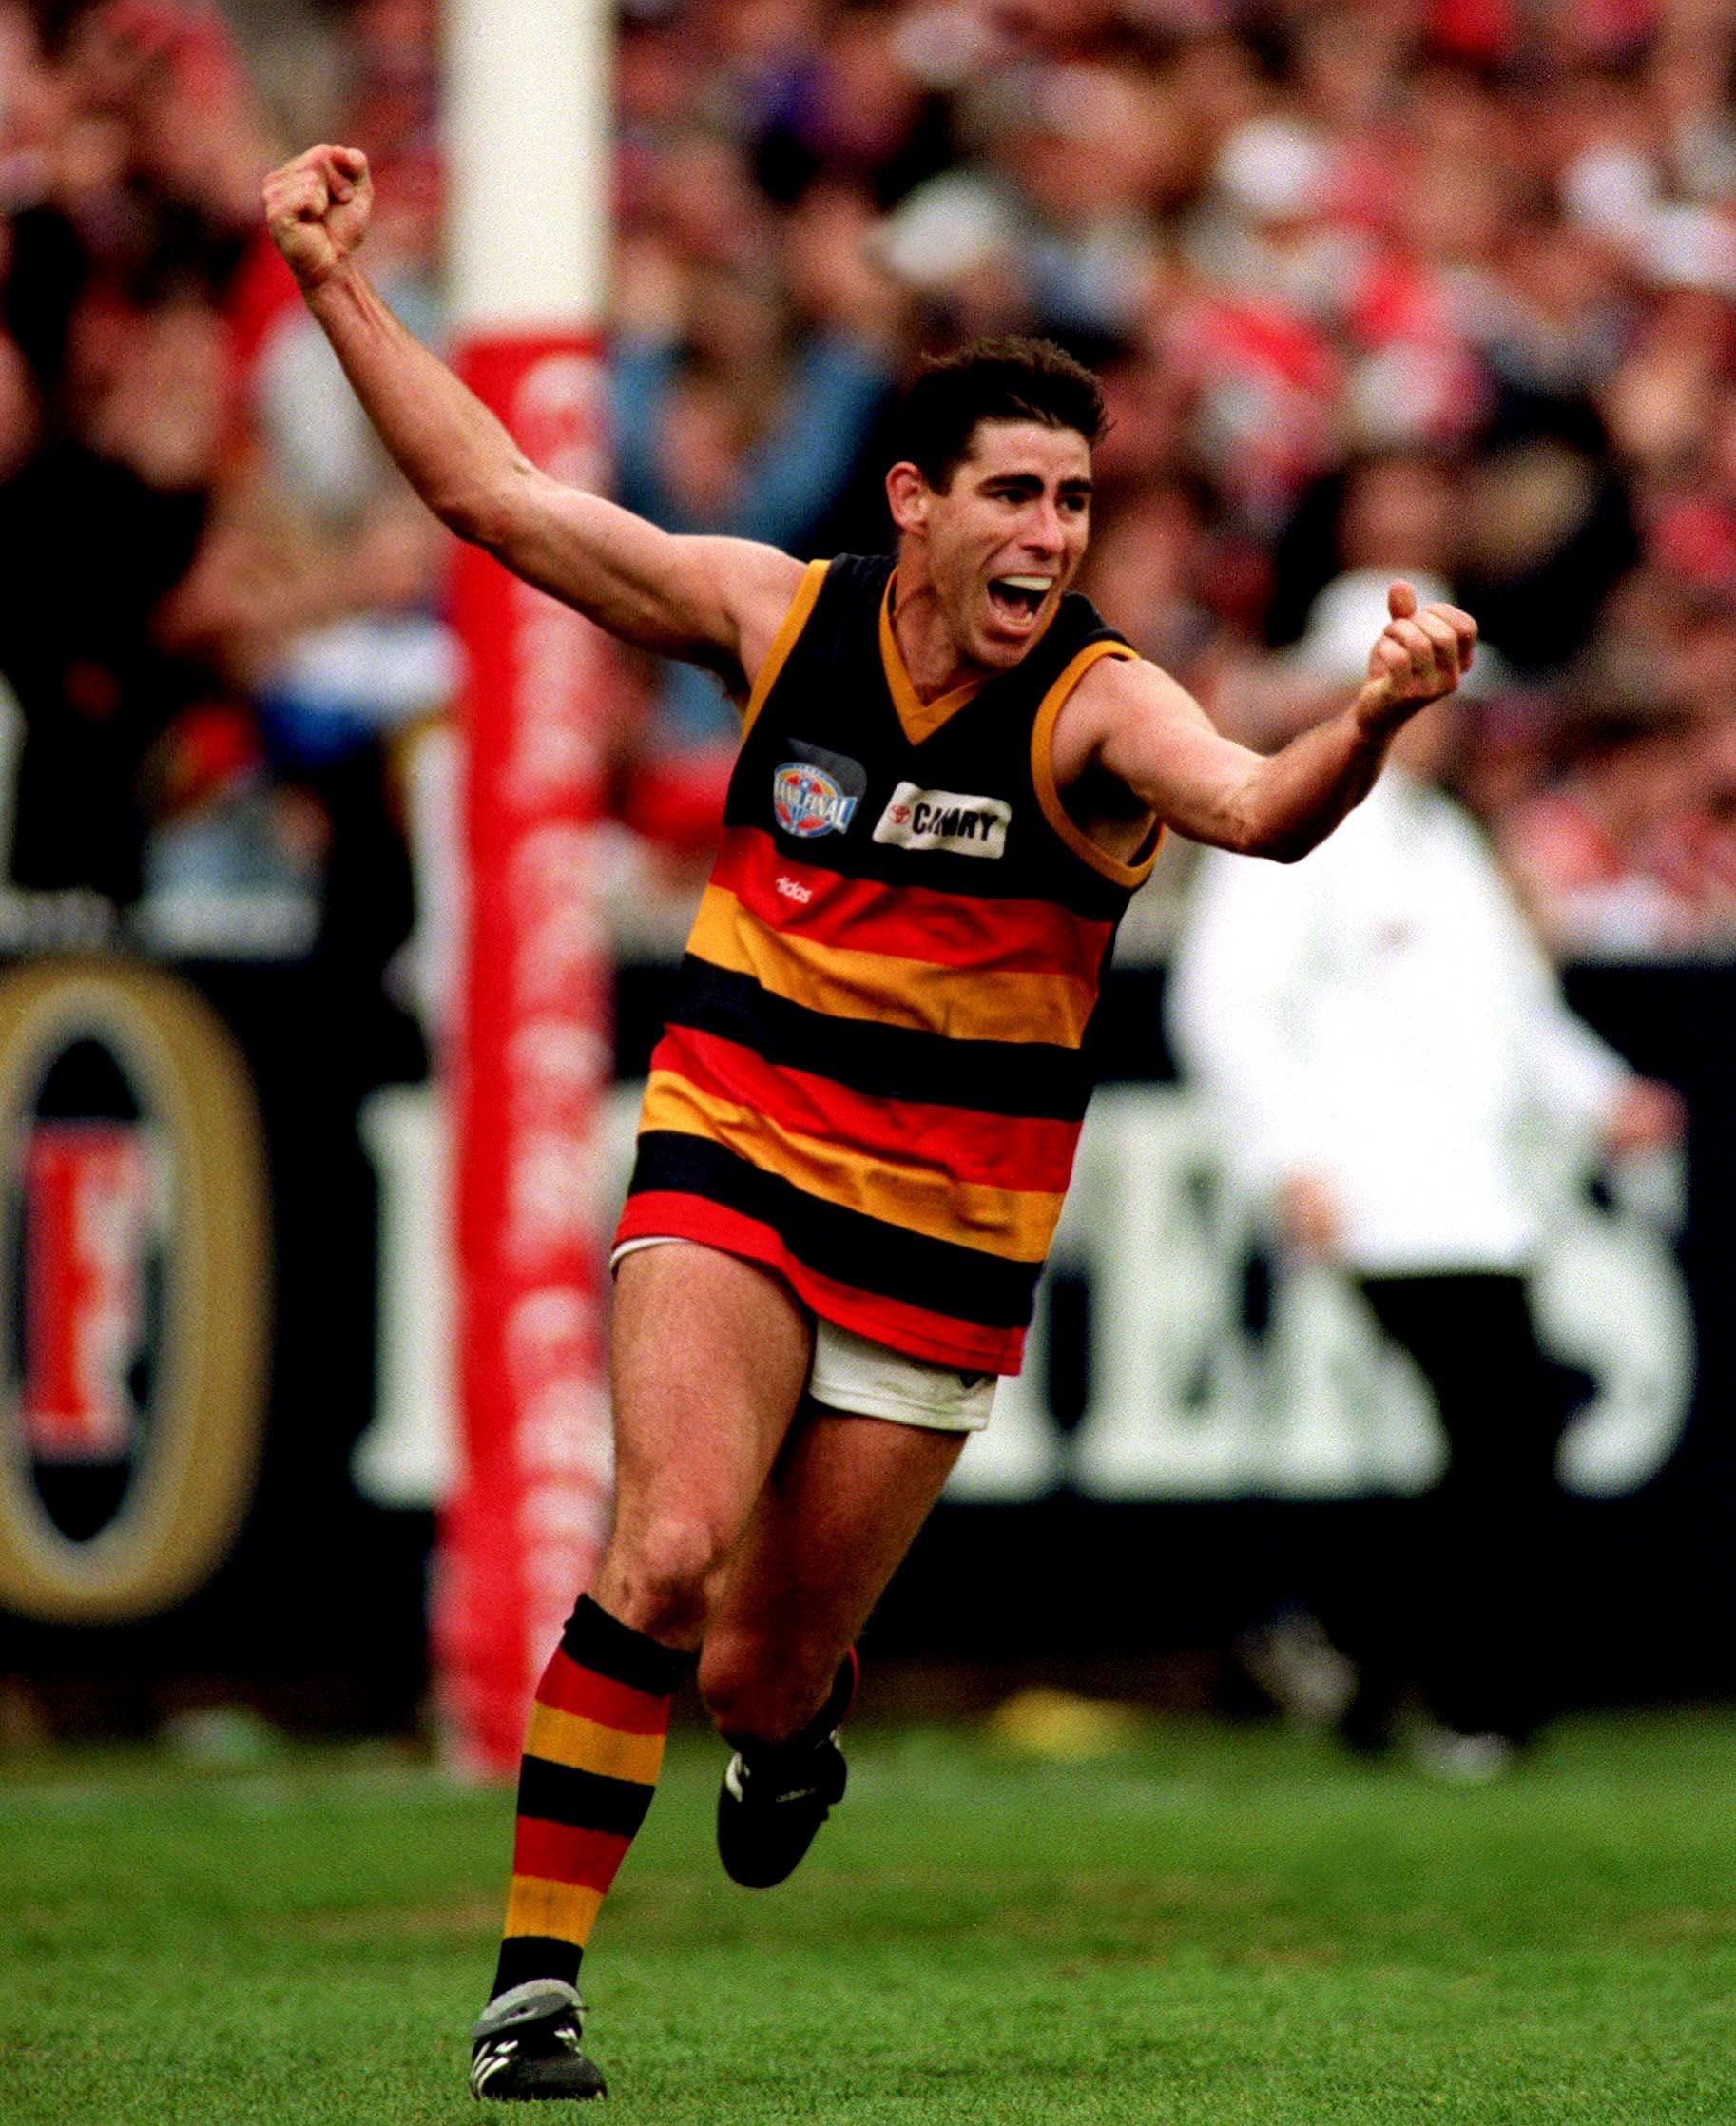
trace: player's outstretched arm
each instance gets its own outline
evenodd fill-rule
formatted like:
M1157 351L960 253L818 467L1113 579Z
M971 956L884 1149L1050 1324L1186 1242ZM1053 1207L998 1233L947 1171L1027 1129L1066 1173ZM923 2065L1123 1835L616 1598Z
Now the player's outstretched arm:
M1454 606L1435 603L1419 609L1414 589L1400 580L1388 590L1389 621L1370 652L1367 680L1347 708L1264 758L1220 734L1186 690L1152 666L1107 660L1094 667L1056 727L1056 774L1064 785L1095 765L1114 777L1168 824L1193 840L1237 851L1293 861L1321 841L1374 785L1394 734L1421 708L1454 691L1470 665L1476 636L1476 622Z
M599 496L560 484L531 465L495 416L395 318L357 262L373 203L367 158L357 149L322 144L295 158L266 179L262 198L268 227L375 428L424 503L456 534L490 551L525 580L569 603L621 638L662 653L690 658L736 677L753 673L800 581L800 564L774 550L736 539L675 537Z

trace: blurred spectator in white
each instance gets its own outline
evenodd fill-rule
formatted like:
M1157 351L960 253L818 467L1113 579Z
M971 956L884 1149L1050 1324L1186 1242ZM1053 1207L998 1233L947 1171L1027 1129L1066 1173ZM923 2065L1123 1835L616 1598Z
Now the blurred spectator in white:
M1588 1160L1666 1143L1680 1130L1680 1102L1670 1090L1641 1079L1567 1010L1549 966L1475 824L1434 784L1452 749L1457 706L1443 705L1407 727L1377 789L1324 846L1289 870L1206 856L1200 868L1168 996L1172 1041L1218 1117L1225 1162L1262 1210L1283 1255L1334 1264L1355 1281L1384 1330L1408 1352L1435 1392L1447 1449L1447 1473L1419 1505L1391 1555L1360 1560L1357 1585L1328 1611L1332 1633L1360 1672L1341 1732L1353 1747L1376 1752L1394 1744L1408 1693L1420 1692L1430 1719L1418 1742L1443 1774L1476 1778L1500 1769L1547 1714L1554 1455L1568 1410L1560 1378L1536 1344L1526 1284L1544 1228L1525 1158L1527 1121L1540 1112L1584 1138Z

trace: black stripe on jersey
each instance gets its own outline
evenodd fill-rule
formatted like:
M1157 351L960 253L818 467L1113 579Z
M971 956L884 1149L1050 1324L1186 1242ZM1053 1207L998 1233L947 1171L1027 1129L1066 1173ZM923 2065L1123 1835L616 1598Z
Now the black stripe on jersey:
M894 1226L806 1194L782 1178L757 1168L712 1140L675 1131L647 1131L642 1134L628 1194L664 1190L704 1197L773 1228L800 1263L842 1285L993 1328L1021 1329L1029 1324L1040 1266L1010 1262Z
M961 1040L909 1028L822 1014L765 991L755 979L690 955L684 957L665 1015L666 1024L692 1027L746 1047L772 1064L809 1073L866 1095L1010 1116L1076 1121L1083 1118L1094 1080L1089 1049L1072 1050L1055 1044Z

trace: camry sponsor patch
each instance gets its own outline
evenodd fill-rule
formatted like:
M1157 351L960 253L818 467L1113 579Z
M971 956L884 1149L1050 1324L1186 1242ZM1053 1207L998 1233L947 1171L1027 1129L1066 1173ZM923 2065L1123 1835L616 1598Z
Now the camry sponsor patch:
M916 850L931 850L994 859L1003 857L1013 807L1004 800L935 789L921 789L907 782L899 783L873 833L874 841Z
M785 832L804 840L847 829L867 783L864 769L855 761L794 740L789 748L795 757L777 767L773 777L773 810L777 825Z

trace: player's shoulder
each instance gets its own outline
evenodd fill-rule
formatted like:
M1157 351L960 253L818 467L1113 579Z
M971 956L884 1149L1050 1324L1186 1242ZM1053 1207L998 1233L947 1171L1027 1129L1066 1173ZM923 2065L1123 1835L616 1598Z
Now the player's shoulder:
M743 669L749 674L757 670L803 591L809 576L808 566L781 550L759 542L715 534L689 538L687 548L709 576L712 595L727 617Z
M1053 763L1058 782L1065 787L1096 766L1127 759L1129 745L1148 755L1180 734L1212 730L1209 716L1182 684L1149 659L1125 652L1118 655L1100 654L1087 667L1063 705L1052 734ZM1110 766L1110 772L1125 780L1122 768Z
M718 535L706 537L702 542L709 551L713 564L729 582L737 596L743 599L767 599L787 606L803 580L807 565L781 549L756 541Z
M1116 654L1099 654L1083 672L1073 691L1073 699L1088 713L1112 720L1125 716L1184 712L1197 717L1200 708L1183 686L1161 667L1133 650L1118 637L1107 632L1104 638L1116 645Z
M877 594L882 593L896 567L896 557L889 553L875 555L845 553L834 557L826 565L827 584L842 590L857 590Z
M780 615L786 613L800 596L807 606L823 593L831 606L864 600L878 604L894 567L893 556L844 554L822 560L802 562L777 549L742 540L717 540L717 547L727 550L727 562L743 595L762 598L778 609Z

